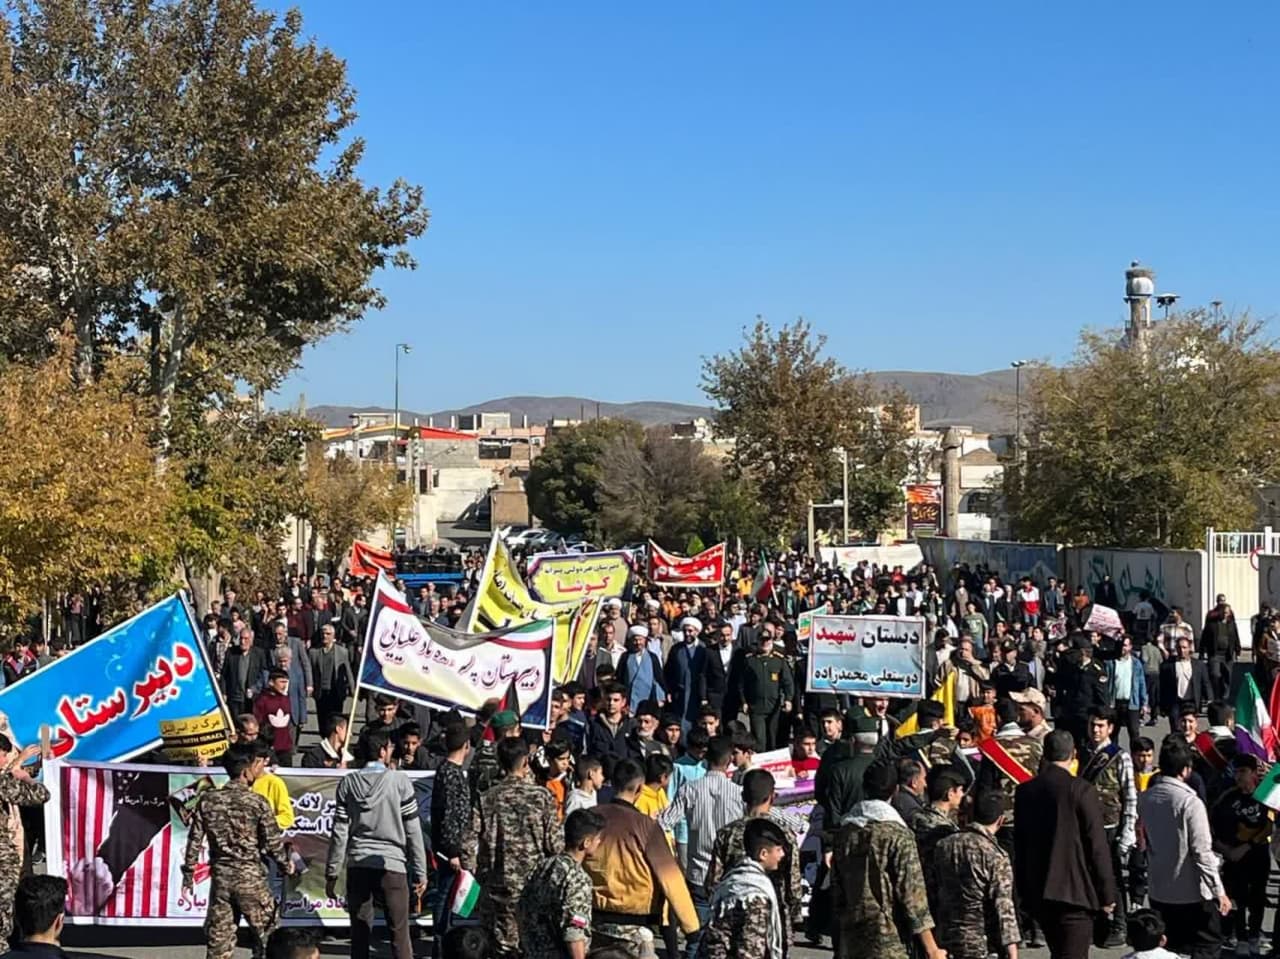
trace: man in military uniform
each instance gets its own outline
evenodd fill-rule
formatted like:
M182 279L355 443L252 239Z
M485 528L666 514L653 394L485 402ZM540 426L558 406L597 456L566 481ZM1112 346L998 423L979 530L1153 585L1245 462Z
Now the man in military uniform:
M908 827L912 830L918 846L922 872L925 880L931 912L935 905L936 885L933 874L933 858L936 847L941 840L957 832L958 827L959 810L965 795L965 779L955 768L948 765L940 765L932 768L928 773L926 789L929 803L917 813Z
M28 807L41 805L49 800L51 794L44 785L33 780L22 766L40 753L39 746L31 746L19 755L10 748L6 737L0 736L5 741L2 745L12 756L4 770L0 772L0 804ZM16 845L13 831L6 826L0 832L0 953L8 951L8 941L13 931L13 909L15 893L22 873L22 850Z
M1043 750L1042 743L1024 731L1017 721L1020 705L1009 699L1000 699L996 705L998 727L995 736L978 745L983 757L978 771L977 784L980 789L994 791L1001 797L1003 826L997 832L997 841L1012 863L1014 844L1015 791L1017 786L1033 778L1041 765ZM1034 926L1030 916L1019 906L1016 888L1014 894L1021 928L1027 932L1029 941L1035 941Z
M742 694L743 708L747 714L752 735L762 751L773 750L784 744L785 735L779 735L783 715L791 712L795 694L795 685L790 663L773 648L779 636L779 626L767 620L761 627L758 652L747 657L742 676Z
M501 958L519 956L521 945L517 912L520 899L530 875L542 860L559 852L563 847L563 835L559 825L555 800L551 793L529 780L529 746L520 738L511 737L502 740L497 747L497 757L503 777L485 792L473 813L471 826L463 843L462 867L473 872L481 888L479 916L492 933L495 955Z
M1131 757L1128 751L1120 749L1111 739L1116 723L1115 711L1109 707L1095 707L1089 711L1087 752L1080 769L1080 776L1095 786L1102 806L1104 827L1112 858L1112 869L1117 878L1118 896L1115 909L1111 916L1111 930L1107 945L1123 945L1127 904L1124 884L1118 880L1122 873L1121 864L1127 862L1129 854L1136 842L1137 808L1137 792Z
M898 758L907 757L917 759L927 770L937 765L951 765L964 776L966 787L974 781L972 768L960 748L953 731L944 725L945 709L942 703L932 700L923 700L917 706L916 715L919 731L899 738L882 740L880 747L881 754Z
M769 874L774 886L783 926L784 956L790 941L790 930L798 926L802 917L802 894L799 855L793 825L774 811L775 783L772 774L766 770L756 769L747 773L742 782L744 817L728 824L717 832L713 845L711 863L706 874L705 887L708 892L713 892L717 884L727 871L746 856L744 837L748 824L755 819L767 819L779 826L784 840L784 854L779 868Z
M1017 723L1026 735L1041 744L1053 728L1046 719L1048 704L1044 695L1038 688L1032 687L1025 690L1012 692L1009 697L1017 706Z
M918 943L926 959L942 959L946 955L936 945L915 838L889 803L897 787L895 764L878 762L868 770L863 782L864 799L847 818L835 842L833 860L833 909L839 923L834 945L834 959L909 959L912 939Z
M263 764L248 747L234 746L224 755L223 764L230 779L222 788L204 790L192 813L182 869L182 890L189 899L193 896L194 872L207 835L209 841L211 886L205 927L208 959L229 959L234 955L238 922L243 916L254 939L254 956L265 955L265 943L279 921L278 903L268 886L262 860L265 855L275 860L285 874L293 875L294 867L285 852L282 835L267 800L250 789Z
M488 725L495 739L480 742L476 748L468 773L468 778L473 804L478 805L482 796L501 776L501 771L497 757L497 746L503 739L520 735L517 713L510 710L496 712L490 719Z
M937 884L935 918L939 932L938 945L947 951L948 959L984 959L993 954L1004 959L1016 959L1020 933L1013 898L1013 873L1010 861L995 839L1002 822L1003 797L993 789L978 792L973 804L973 822L964 829L939 841L934 854L934 877Z
M526 959L585 959L590 946L593 899L593 883L581 864L600 844L600 835L605 825L603 817L593 809L579 809L569 814L564 823L565 850L542 861L531 874L520 897L518 913L521 931L521 945Z

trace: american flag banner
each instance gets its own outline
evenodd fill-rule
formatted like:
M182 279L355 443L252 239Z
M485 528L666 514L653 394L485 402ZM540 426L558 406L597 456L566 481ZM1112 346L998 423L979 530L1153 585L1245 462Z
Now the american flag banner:
M67 923L86 925L145 925L200 926L205 921L210 879L207 844L200 852L192 897L183 895L181 873L191 814L202 794L227 780L221 769L112 763L51 763L43 775L52 797L45 807L48 872L68 877ZM347 925L345 900L325 896L323 865L328 853L337 783L346 770L288 769L281 777L289 793L295 822L283 832L293 854L309 867L296 876L276 878L275 893L281 898L283 920L288 924ZM411 773L424 817L429 811L431 773ZM346 887L340 876L339 891Z

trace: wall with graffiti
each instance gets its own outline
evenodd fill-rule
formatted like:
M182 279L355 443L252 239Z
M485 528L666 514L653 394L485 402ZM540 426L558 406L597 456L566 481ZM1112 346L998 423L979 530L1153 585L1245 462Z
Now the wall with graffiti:
M1059 547L1053 544L1041 544L958 539L943 537L918 537L917 541L926 561L936 569L945 573L958 563L967 565L971 570L985 569L1000 574L1007 582L1026 575L1043 584L1051 576L1061 577L1063 571L1060 564Z
M1120 610L1132 610L1144 590L1165 607L1180 606L1188 622L1199 628L1209 604L1206 553L1200 550L1129 550L1075 547L1062 550L1064 574L1071 587L1083 585L1092 597L1105 576L1109 576L1115 587Z

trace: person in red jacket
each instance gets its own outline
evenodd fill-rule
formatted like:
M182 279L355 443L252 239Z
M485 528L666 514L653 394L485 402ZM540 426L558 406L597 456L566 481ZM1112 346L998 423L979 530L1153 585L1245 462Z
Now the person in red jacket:
M291 766L294 749L293 719L289 691L289 676L284 670L276 668L269 671L267 687L254 701L254 715L260 726L267 734L268 743L275 752L280 766Z

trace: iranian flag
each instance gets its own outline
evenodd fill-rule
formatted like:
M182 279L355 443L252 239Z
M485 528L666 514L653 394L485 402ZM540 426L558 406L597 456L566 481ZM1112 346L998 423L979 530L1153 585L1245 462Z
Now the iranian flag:
M450 910L454 916L465 919L471 916L476 906L480 893L480 886L471 872L464 869L457 874L452 886L450 900Z
M759 563L753 584L752 598L758 602L764 602L772 598L774 591L773 577L763 549L759 554Z
M1253 795L1255 799L1274 810L1280 810L1280 763L1274 764L1259 784Z
M1244 753L1253 755L1265 762L1270 762L1275 748L1275 735L1269 713L1252 675L1246 674L1244 682L1240 686L1235 704L1236 718L1235 736L1238 750Z

